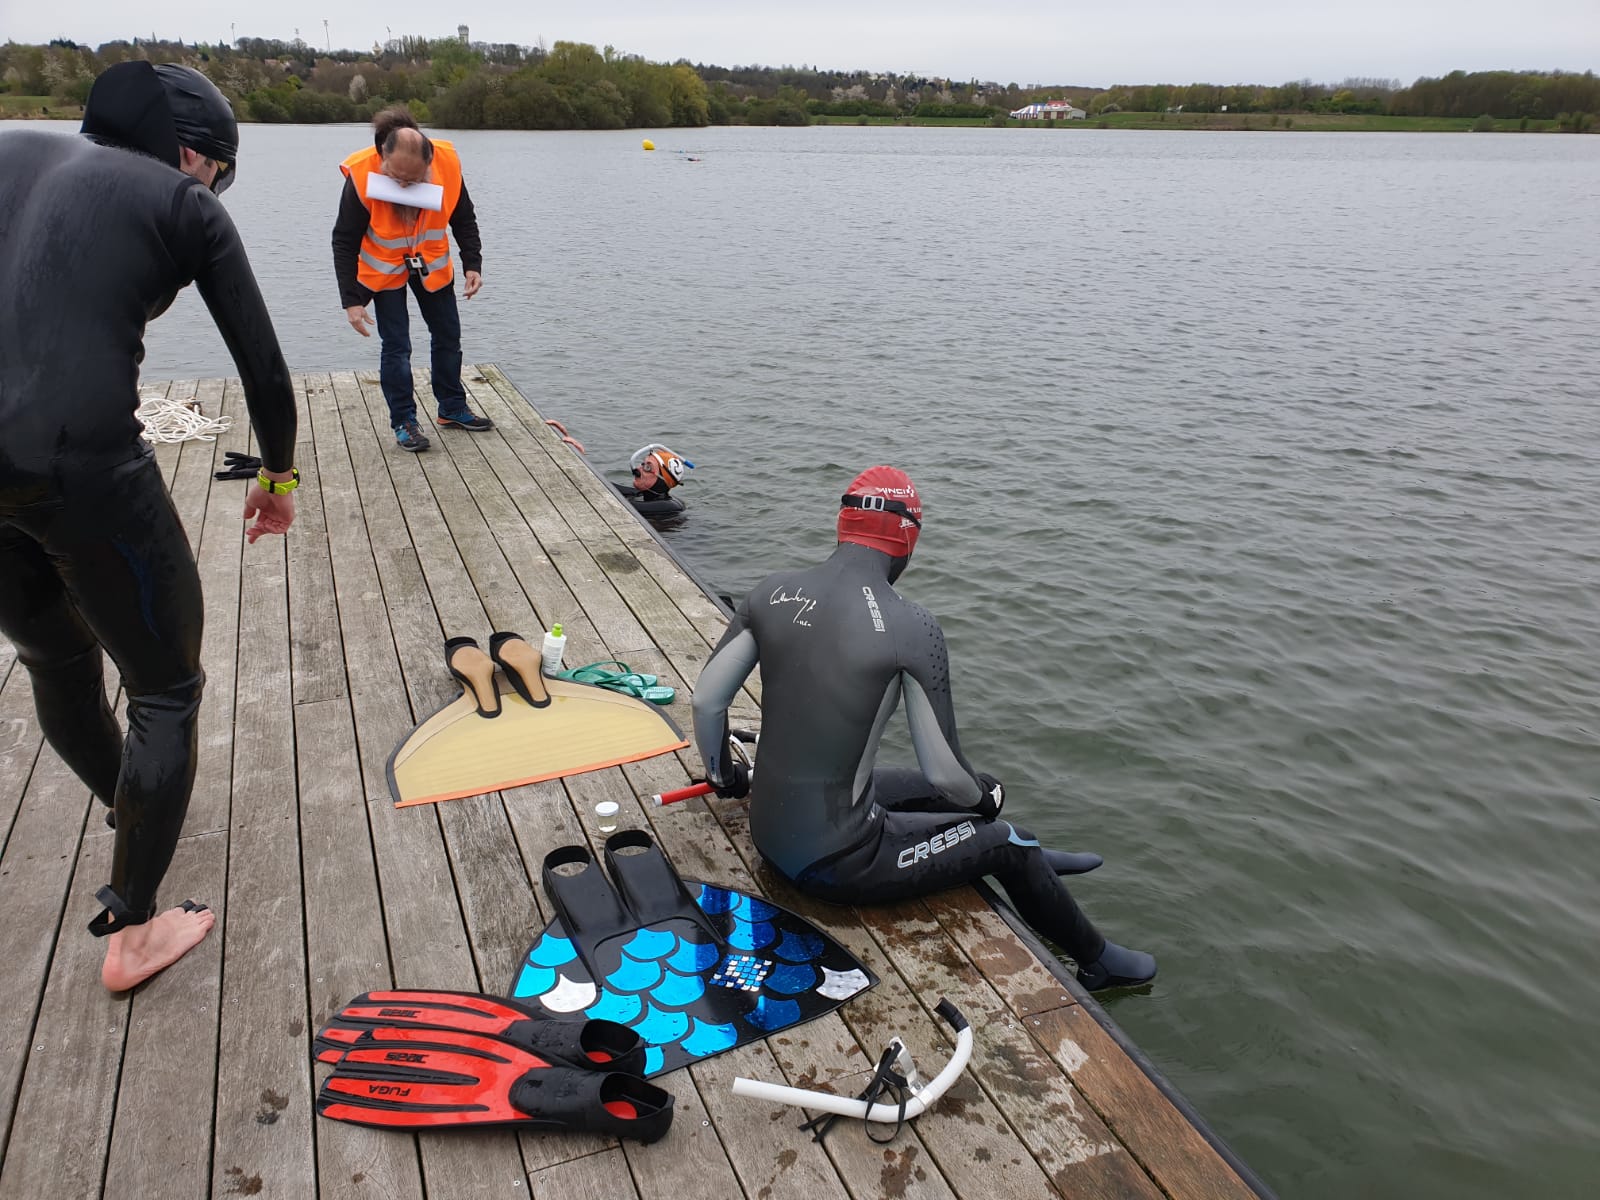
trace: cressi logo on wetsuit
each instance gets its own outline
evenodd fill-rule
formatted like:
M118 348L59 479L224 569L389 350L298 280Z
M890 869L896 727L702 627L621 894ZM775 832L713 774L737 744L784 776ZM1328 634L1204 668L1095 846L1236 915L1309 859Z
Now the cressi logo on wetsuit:
M897 858L897 868L908 869L919 861L924 860L952 848L961 842L975 836L976 830L971 821L964 821L959 824L941 832L928 839L907 847L901 851Z
M878 632L885 632L886 630L881 610L871 588L863 585L862 592L866 599L868 610L872 620L874 630Z

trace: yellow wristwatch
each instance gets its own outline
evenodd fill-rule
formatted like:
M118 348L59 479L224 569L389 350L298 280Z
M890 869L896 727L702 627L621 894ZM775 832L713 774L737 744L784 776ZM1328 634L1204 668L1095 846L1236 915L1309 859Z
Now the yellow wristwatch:
M262 488L270 493L277 494L288 494L298 487L300 479L297 469L291 468L292 479L285 481L272 480L263 468L258 475L257 481Z

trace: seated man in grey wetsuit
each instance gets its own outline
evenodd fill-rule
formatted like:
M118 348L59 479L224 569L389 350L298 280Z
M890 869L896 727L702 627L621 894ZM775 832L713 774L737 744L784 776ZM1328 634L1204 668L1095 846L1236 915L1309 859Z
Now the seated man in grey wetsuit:
M879 465L860 474L842 499L836 552L820 566L771 574L746 596L694 689L694 730L708 778L722 797L751 794L751 832L760 854L808 894L840 903L883 903L927 894L993 875L1002 883L1022 918L1066 949L1079 965L1079 981L1093 990L1146 983L1157 974L1154 957L1108 942L1081 911L1057 875L1098 865L1098 858L1046 852L1030 834L998 818L1004 791L998 779L972 769L957 744L945 641L932 614L897 595L892 586L908 561L921 527L921 502L909 477L894 468ZM753 781L728 751L727 707L758 661L764 678L759 769ZM873 768L880 735L903 695L920 770Z

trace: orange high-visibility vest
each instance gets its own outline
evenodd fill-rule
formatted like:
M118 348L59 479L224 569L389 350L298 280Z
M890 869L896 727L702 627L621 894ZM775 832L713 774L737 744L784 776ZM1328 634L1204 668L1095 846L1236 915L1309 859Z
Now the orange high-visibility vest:
M358 280L373 293L405 285L408 272L406 258L419 253L424 261L423 284L428 291L437 291L451 283L453 275L448 236L449 220L459 200L462 184L460 161L451 143L435 139L429 181L442 186L444 192L442 209L436 212L367 198L367 176L381 172L381 154L372 146L353 154L341 163L341 171L351 180L369 212L369 224L359 250Z

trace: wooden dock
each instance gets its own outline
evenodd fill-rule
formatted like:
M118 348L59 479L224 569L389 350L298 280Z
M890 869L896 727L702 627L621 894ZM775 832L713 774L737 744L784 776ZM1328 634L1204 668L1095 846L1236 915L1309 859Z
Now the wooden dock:
M1266 1190L1132 1054L1096 1004L976 889L859 912L807 901L760 863L748 836L745 803L713 800L651 810L637 797L685 783L699 764L691 752L476 798L396 810L385 785L385 759L415 723L458 691L442 664L443 637L565 625L568 664L618 658L680 689L671 711L687 731L689 691L726 621L725 612L493 366L466 368L474 407L496 420L496 433L434 432L431 453L398 452L374 374L301 377L298 521L288 538L242 539L243 481L213 481L226 449L246 449L250 433L237 380L171 384L171 393L233 418L230 433L157 451L200 565L206 609L201 755L192 808L162 900L201 899L219 911L217 930L193 954L131 996L108 996L97 981L102 946L85 932L112 850L100 806L39 737L25 672L2 640L0 657L0 1199L247 1197L789 1198L1251 1197ZM592 808L606 798L622 803L622 825L648 827L684 875L762 892L827 928L880 975L882 983L829 1016L658 1079L677 1099L671 1134L651 1147L588 1137L482 1131L406 1136L316 1120L310 1041L320 1021L358 992L391 985L506 990L522 953L551 914L538 880L543 856L556 845L599 840ZM856 1093L891 1036L903 1034L924 1068L943 1063L952 1042L932 1008L944 995L965 1011L978 1036L970 1069L938 1105L882 1147L843 1121L819 1145L797 1129L800 1112L731 1096L736 1074ZM736 715L755 717L755 680Z

